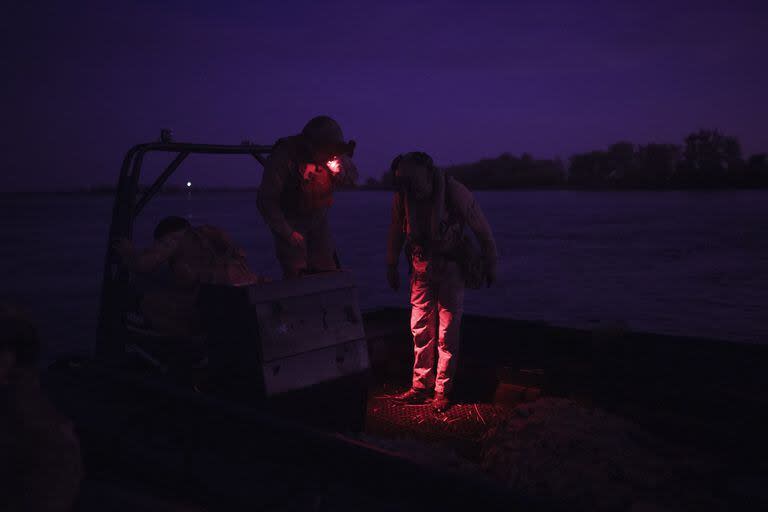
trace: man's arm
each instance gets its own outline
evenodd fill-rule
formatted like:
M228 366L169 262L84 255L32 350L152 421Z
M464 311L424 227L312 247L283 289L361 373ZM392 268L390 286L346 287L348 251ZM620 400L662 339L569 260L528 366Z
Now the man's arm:
M405 238L405 218L402 194L396 192L393 199L391 223L389 228L387 244L387 278L389 285L393 290L397 291L400 286L400 276L397 267L399 256L404 244Z
M288 155L278 149L267 162L257 196L257 203L259 211L272 231L285 239L290 239L294 229L288 224L280 204L280 200L287 177L293 164Z
M479 205L476 201L473 194L462 184L454 180L448 180L452 188L450 192L456 209L475 235L479 243L483 259L488 269L490 275L495 276L497 260L497 249L494 236L491 228L486 218Z
M169 261L178 248L179 236L168 235L157 241L150 247L142 251L138 251L132 247L131 242L123 238L115 243L114 248L122 263L130 270L137 273L151 273L163 264Z
M391 222L388 233L387 248L387 266L397 266L400 253L403 247L405 239L405 223L404 206L402 202L402 194L395 192L393 200L391 218Z

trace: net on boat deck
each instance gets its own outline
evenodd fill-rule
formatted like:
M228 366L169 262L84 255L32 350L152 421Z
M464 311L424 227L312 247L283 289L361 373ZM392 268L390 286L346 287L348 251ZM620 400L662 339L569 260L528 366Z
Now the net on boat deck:
M500 422L506 411L502 408L489 403L457 403L444 413L434 412L430 403L422 405L409 405L396 401L393 397L395 393L389 394L379 393L369 397L366 424L366 432L382 437L409 438L430 442L439 442L451 445L459 450L471 449L478 444L483 434L489 429Z

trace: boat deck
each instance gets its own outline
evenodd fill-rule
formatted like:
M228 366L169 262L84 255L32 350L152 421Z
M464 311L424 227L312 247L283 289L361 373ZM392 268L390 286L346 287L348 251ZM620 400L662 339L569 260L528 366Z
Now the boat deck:
M520 495L460 476L450 476L434 465L428 472L405 452L388 448L387 441L413 441L451 451L472 462L478 462L484 434L507 416L513 406L541 395L572 398L634 419L662 435L702 446L752 472L768 452L761 416L767 405L760 392L767 384L768 348L702 340L690 340L637 333L588 332L509 320L474 317L465 318L461 363L456 380L456 403L446 414L434 413L429 406L405 406L391 398L408 387L412 351L406 311L388 310L366 314L365 322L371 362L369 394L342 394L323 388L322 399L296 401L285 418L253 406L252 396L242 387L237 395L200 392L191 385L166 385L163 380L89 364L63 363L48 372L48 388L55 403L77 423L87 464L109 478L114 471L119 482L144 482L154 490L172 488L215 511L245 503L260 503L263 509L303 509L318 496L339 496L333 506L318 509L354 509L353 500L364 502L367 510L385 509L407 495L414 509L424 500L423 486L451 489L443 498L446 503L474 503L478 495L486 496L501 509L512 503L536 509ZM352 414L359 402L358 418L338 416L339 427L324 432L311 428L312 419L335 419L334 407L347 403ZM357 421L363 430L350 426Z
M489 403L457 403L444 413L435 412L429 403L422 405L413 405L403 404L391 398L396 394L402 392L405 388L385 384L376 388L369 398L366 417L365 432L378 437L392 439L404 439L436 444L450 449L470 460L476 460L480 442L484 434L495 425L507 414L509 409Z

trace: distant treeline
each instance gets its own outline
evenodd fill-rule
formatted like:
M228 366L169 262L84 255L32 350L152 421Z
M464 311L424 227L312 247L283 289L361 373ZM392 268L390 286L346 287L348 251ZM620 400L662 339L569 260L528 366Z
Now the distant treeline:
M768 155L763 153L744 158L738 140L714 130L702 130L686 136L684 145L668 144L635 145L629 142L618 142L603 150L592 151L573 155L567 166L559 159L536 159L526 152L519 157L506 153L495 159L484 159L474 163L445 167L446 171L472 189L547 188L604 189L679 189L702 188L768 188ZM389 170L378 180L371 178L362 186L369 189L390 188L392 181Z
M682 145L650 143L645 145L636 145L630 142L618 142L605 149L572 155L567 164L559 159L537 159L527 153L517 156L507 153L495 158L483 159L473 163L445 167L445 171L472 189L550 188L595 189L668 189L768 188L768 154L763 153L744 158L738 139L713 130L701 130L687 136ZM372 178L354 188L363 189L389 189L392 185L392 174L387 170L379 180ZM114 186L97 186L71 192L111 195L115 192ZM192 192L225 192L245 189L236 187L192 187ZM162 193L179 194L190 192L186 186L165 185Z

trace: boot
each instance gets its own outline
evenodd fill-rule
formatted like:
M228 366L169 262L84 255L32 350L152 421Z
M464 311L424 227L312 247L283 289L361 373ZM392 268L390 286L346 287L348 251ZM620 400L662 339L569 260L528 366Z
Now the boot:
M432 407L435 412L443 413L447 411L451 407L451 403L447 396L443 393L438 393L436 392L432 401Z
M394 397L394 400L404 403L409 404L424 404L429 400L429 396L426 390L411 388L411 389Z

